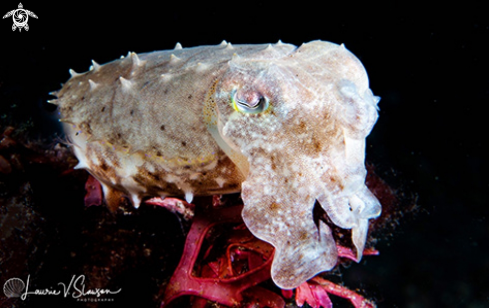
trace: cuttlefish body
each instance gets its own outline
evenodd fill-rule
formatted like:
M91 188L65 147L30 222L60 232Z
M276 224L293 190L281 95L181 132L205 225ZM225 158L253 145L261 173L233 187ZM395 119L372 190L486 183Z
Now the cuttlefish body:
M110 204L116 196L127 195L137 208L144 197L185 195L188 202L195 195L222 194L241 191L244 203L243 218L247 226L255 236L274 245L275 253L272 268L272 278L279 287L286 289L294 288L320 272L332 269L337 261L337 251L331 230L325 222L314 223L313 208L317 200L333 223L339 227L352 230L352 240L360 259L365 243L369 219L379 216L382 207L365 185L365 139L376 122L378 98L372 95L365 70L360 61L343 46L321 41L314 41L298 47L280 42L272 45L232 45L225 42L216 46L206 46L182 49L179 43L174 50L140 54L130 53L127 57L102 65L95 63L87 73L73 75L57 94L60 114L68 138L79 161L78 168L85 168L102 183L106 200Z

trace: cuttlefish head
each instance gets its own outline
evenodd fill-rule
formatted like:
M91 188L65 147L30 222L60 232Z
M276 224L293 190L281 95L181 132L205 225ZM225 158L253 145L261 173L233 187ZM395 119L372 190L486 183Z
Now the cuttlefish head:
M275 253L272 268L272 278L277 285L284 289L296 288L302 283L320 272L332 269L337 263L337 250L330 226L322 221L316 224L313 217L313 208L317 200L333 223L340 228L351 229L352 241L356 249L358 260L362 255L368 229L368 220L379 215L382 207L365 185L365 139L376 122L378 98L374 97L368 86L368 77L360 61L343 47L331 43L315 41L304 45L285 55L267 58L263 54L255 59L237 57L230 61L226 72L217 80L206 101L206 110L214 116L209 122L209 129L221 147L242 171L246 178L242 185L242 198L245 204L242 214L245 224L255 236L274 245Z

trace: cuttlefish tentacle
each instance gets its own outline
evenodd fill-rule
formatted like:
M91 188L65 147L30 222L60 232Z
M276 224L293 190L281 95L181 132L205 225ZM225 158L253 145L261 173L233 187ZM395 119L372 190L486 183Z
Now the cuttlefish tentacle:
M354 194L348 197L333 198L330 194L320 194L317 199L331 219L334 224L342 228L352 230L352 240L357 252L357 260L361 259L368 231L368 220L379 216L381 210L381 206L379 202L368 189L366 186L361 188Z

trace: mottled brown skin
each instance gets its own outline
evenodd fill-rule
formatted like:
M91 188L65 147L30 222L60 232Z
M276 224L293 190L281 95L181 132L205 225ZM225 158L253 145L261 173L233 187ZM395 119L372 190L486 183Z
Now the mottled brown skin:
M134 55L100 66L96 62L89 72L73 76L58 93L58 104L67 135L80 162L78 168L85 168L102 183L106 198L129 196L136 208L144 196L184 195L189 202L194 195L223 194L242 190L244 221L254 235L272 244L276 250L272 267L272 278L279 287L287 289L296 287L319 272L331 269L336 264L337 252L330 228L324 223L314 224L312 210L317 199L334 223L343 228L352 229L352 239L360 259L364 246L369 219L380 215L380 204L365 186L365 140L377 118L377 100L369 90L366 72L360 62L342 46L326 42L314 41L298 47L288 44L232 46L228 44L181 49Z

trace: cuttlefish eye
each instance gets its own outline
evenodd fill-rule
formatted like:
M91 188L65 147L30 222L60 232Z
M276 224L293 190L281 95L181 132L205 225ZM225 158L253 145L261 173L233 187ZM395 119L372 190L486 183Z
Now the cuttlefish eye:
M233 108L237 111L248 114L256 114L261 113L267 110L269 106L269 99L258 92L255 91L239 90L234 89L231 93L231 100Z

